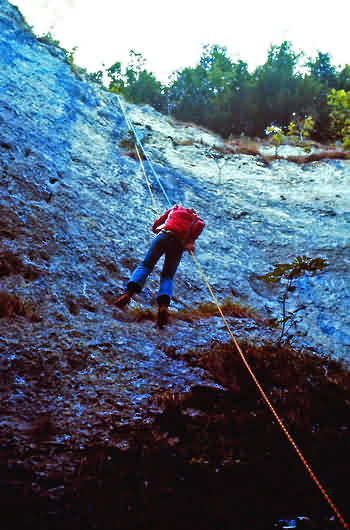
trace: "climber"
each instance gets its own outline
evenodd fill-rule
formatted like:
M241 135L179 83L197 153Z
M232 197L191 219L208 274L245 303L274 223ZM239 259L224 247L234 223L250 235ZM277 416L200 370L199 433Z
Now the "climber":
M157 323L161 328L168 323L168 307L172 298L173 284L173 279L184 250L193 252L195 247L195 241L202 231L205 225L204 221L191 209L187 209L180 205L175 204L169 209L164 212L154 223L152 227L152 231L157 234L143 260L136 268L130 278L126 290L115 302L116 307L122 308L127 305L134 294L139 293L142 289L148 276L161 256L165 253L165 258L163 268L161 274L160 286L157 299L158 305L158 314Z

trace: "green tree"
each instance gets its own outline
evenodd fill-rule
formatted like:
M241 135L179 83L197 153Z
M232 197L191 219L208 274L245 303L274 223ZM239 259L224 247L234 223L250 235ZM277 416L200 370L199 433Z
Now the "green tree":
M330 109L330 113L331 131L335 137L341 140L345 149L350 149L350 91L332 89L328 97L328 102Z
M228 95L230 102L230 130L228 134L241 134L242 132L248 135L254 135L255 131L255 117L258 109L257 108L255 94L254 81L252 76L249 72L247 63L241 60L237 61L239 62L233 64L233 75L230 93Z
M157 80L153 73L149 72L145 67L146 61L142 54L131 50L129 53L129 62L123 74L122 70L122 66L119 61L115 62L112 66L107 69L107 75L110 79L109 88L112 92L121 93L131 102L138 104L149 104L160 111L164 111L166 106L166 99L163 85Z
M122 93L125 85L125 81L121 71L122 66L121 62L117 61L106 70L107 75L110 81L108 86L109 90L115 93Z
M194 68L187 67L180 71L174 73L173 78L167 92L169 100L169 104L173 115L178 119L186 121L193 121L199 124L204 124L203 115L205 109L209 102L210 93L207 88L206 72L200 65Z
M250 80L247 64L243 61L234 62L228 57L226 48L218 45L204 45L198 66L191 68L186 68L175 73L168 90L170 106L175 117L181 119L195 122L205 126L221 134L226 137L233 132L240 133L247 123L248 116L246 112L249 108L247 104L248 87Z
M319 51L315 59L309 58L305 65L308 69L308 74L314 85L314 100L313 107L310 111L314 117L315 121L315 133L317 138L322 141L327 139L329 132L330 121L328 101L328 95L332 88L337 88L337 70L335 66L331 64L331 58L329 53L323 53Z
M289 41L284 41L280 46L272 45L268 53L267 59L264 65L256 68L254 75L256 82L255 87L256 99L258 106L258 113L256 117L256 134L262 135L269 124L276 123L283 127L289 123L291 115L296 109L298 86L302 82L302 78L301 74L296 73L296 68L302 54L294 51L292 45Z
M350 65L346 64L342 70L338 73L337 78L337 89L343 89L347 91L350 90Z
M337 83L337 70L335 66L331 64L331 58L329 53L323 53L319 51L317 56L313 61L310 57L305 65L309 68L310 75L319 81L321 84L331 88L336 87Z
M312 148L305 143L305 139L309 137L314 128L315 123L311 115L303 118L295 118L290 122L288 126L287 135L293 144L298 146L303 147L306 152L310 152Z

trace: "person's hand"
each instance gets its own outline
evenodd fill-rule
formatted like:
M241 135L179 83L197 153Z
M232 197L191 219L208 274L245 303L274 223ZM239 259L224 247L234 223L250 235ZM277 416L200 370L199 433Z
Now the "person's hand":
M184 246L184 249L188 251L189 252L194 252L195 247L194 243L190 243L192 242L188 243Z

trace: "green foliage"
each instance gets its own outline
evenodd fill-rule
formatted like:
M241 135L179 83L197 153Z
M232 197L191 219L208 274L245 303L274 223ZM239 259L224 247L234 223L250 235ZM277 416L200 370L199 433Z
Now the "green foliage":
M346 92L350 90L350 65L346 64L344 68L340 71L337 77L337 88L339 89L343 88Z
M38 41L47 44L52 45L56 47L60 47L60 42L54 38L51 32L50 31L45 34L39 37L38 36Z
M344 149L350 149L350 91L332 89L330 94L328 96L328 102L330 109L331 130L335 137L342 141Z
M270 48L266 62L250 74L246 63L242 61L234 62L228 57L226 48L218 46L204 46L198 66L184 69L174 73L167 92L169 107L173 115L179 119L195 122L219 133L225 137L244 133L250 136L262 136L271 123L277 123L283 131L287 127L293 115L308 116L308 119L302 118L298 128L299 142L303 142L307 136L322 139L327 138L329 115L327 96L334 83L339 87L350 82L350 67L344 69L340 72L331 64L329 55L320 53L313 62L310 58L305 65L300 64L304 54L294 51L291 42L284 41L280 46L274 45ZM275 133L273 141L277 151L282 139L280 135ZM300 72L300 66L308 67L303 76ZM303 144L306 151L310 148Z
M310 152L311 148L306 143L305 145L304 139L309 137L315 126L315 122L311 116L309 116L302 119L295 119L289 123L287 132L287 136L294 145L301 147L303 147L306 152Z
M327 265L326 261L322 258L310 258L304 255L302 256L298 256L290 263L285 264L281 263L275 265L273 271L262 276L263 279L276 283L281 281L282 279L293 280L300 277L306 272L314 273L323 270Z
M268 58L264 65L260 66L256 69L254 74L255 82L254 86L258 111L256 126L260 135L271 122L278 123L281 127L285 127L290 121L290 117L295 110L299 109L298 100L298 96L302 80L300 75L296 73L296 70L301 54L295 52L290 42L285 41L279 46L272 45L268 53Z
M54 38L50 31L43 35L37 38L39 42L54 46L57 48L61 49L64 53L66 57L67 62L70 66L73 72L77 74L79 73L86 72L85 70L81 68L76 65L74 60L74 56L78 48L76 45L72 50L68 50L60 45L60 42Z
M284 283L285 287L281 300L282 306L282 318L277 322L282 325L282 327L278 343L280 343L286 331L286 324L289 323L289 328L297 325L299 315L296 314L304 308L304 306L298 307L294 312L286 312L286 305L289 293L295 290L295 286L292 285L293 281L306 273L313 274L324 271L323 270L328 264L325 259L319 257L315 258L310 258L304 255L302 256L298 256L290 263L277 263L272 271L260 277L263 280L273 283Z
M303 53L294 51L290 41L284 41L279 45L271 45L265 63L250 73L246 62L239 60L235 62L229 57L227 49L217 44L204 46L197 65L174 72L167 86L163 85L146 67L146 61L142 54L131 49L129 62L124 69L118 60L104 71L88 73L74 63L75 46L70 52L62 47L68 63L77 75L85 72L92 81L102 85L106 73L109 91L118 94L123 94L128 101L138 104L149 104L161 112L170 113L178 119L197 123L226 137L243 133L249 137L263 136L272 122L279 124L280 132L274 130L271 140L277 151L284 139L283 132L290 125L291 115L309 116L299 128L289 129L287 135L292 139L299 135L298 146L308 134L319 140L327 140L330 131L342 140L345 148L349 149L349 123L345 121L341 129L337 131L339 117L333 109L328 99L331 90L350 91L350 66L346 65L340 72L333 64L329 54L320 52L315 59L310 59L302 65L307 71L302 75L299 68ZM38 38L41 42L60 47L59 41L50 32Z
M266 128L266 134L270 135L270 139L271 143L275 146L275 155L277 156L279 147L283 142L285 139L285 135L283 131L280 127L274 126L270 126Z
M94 82L101 85L103 84L103 78L104 72L101 70L97 70L99 71L88 73L88 77Z
M125 83L121 72L121 63L118 61L105 70L109 79L109 85L108 87L111 92L118 94L122 92Z
M136 104L149 104L161 111L165 109L166 98L164 88L160 82L155 78L154 74L145 69L146 61L142 54L131 50L129 54L130 58L129 62L124 72L122 72L122 66L119 60L106 70L107 75L110 81L108 87L111 92L124 95L127 100Z
M69 51L63 48L64 52L65 52L67 61L68 63L71 67L75 64L74 61L74 55L77 49L77 46L76 46L70 51Z
M309 58L306 65L309 69L311 76L318 80L322 85L326 85L330 87L336 86L337 80L337 72L336 67L331 64L331 59L329 53L323 53L319 51L317 57L313 60Z

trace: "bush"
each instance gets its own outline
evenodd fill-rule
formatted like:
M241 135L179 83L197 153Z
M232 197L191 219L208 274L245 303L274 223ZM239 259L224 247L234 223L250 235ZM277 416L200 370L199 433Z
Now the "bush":
M273 271L261 276L261 279L273 283L283 283L285 287L283 294L280 300L282 307L282 318L276 323L283 324L278 342L280 344L284 335L292 326L295 327L300 318L299 311L306 307L302 305L300 306L292 312L287 312L286 305L289 293L295 290L295 286L292 285L294 280L306 273L314 274L323 270L328 264L325 259L319 257L315 258L310 258L306 256L298 256L290 263L279 263L275 265ZM288 328L286 328L286 323L290 324Z
M350 91L332 89L330 94L328 96L328 104L330 108L331 130L335 137L341 140L343 144L343 148L347 150L350 149Z

